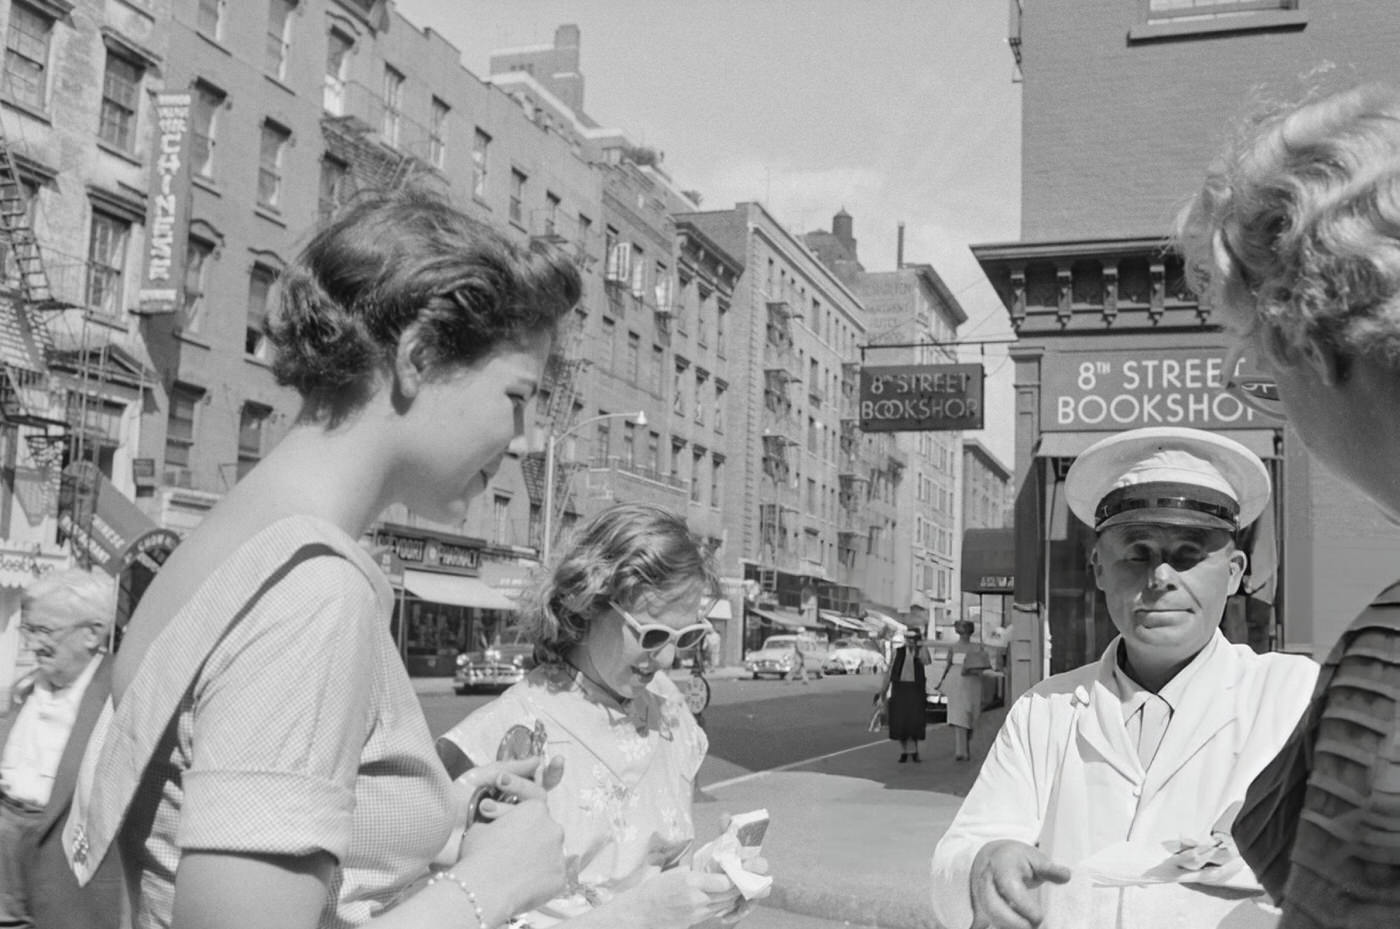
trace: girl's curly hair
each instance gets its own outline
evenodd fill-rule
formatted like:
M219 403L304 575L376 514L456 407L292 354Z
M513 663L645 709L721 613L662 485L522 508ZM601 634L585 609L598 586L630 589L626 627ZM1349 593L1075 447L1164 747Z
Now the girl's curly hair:
M631 503L614 505L600 513L582 527L543 584L538 585L527 602L521 621L522 631L533 642L536 662L561 664L568 650L587 635L591 620L607 611L611 601L629 609L640 603L653 607L667 605L686 597L719 595L719 580L712 555L704 541L689 530L683 518L657 505Z
M502 345L519 345L540 332L554 332L560 319L579 301L582 284L577 268L563 253L541 242L520 246L455 208L441 196L423 189L369 193L353 201L316 235L282 277L281 307L267 323L267 335L275 350L272 369L279 384L293 387L307 399L306 415L343 414L367 397L382 366L393 359L401 334L414 322L420 327L429 371L474 362Z
M1306 344L1321 344L1349 358L1363 353L1400 366L1400 143L1400 89L1370 83L1255 118L1237 141L1209 170L1204 185L1178 217L1175 237L1197 290L1235 327L1247 334L1262 330L1266 349L1292 361Z

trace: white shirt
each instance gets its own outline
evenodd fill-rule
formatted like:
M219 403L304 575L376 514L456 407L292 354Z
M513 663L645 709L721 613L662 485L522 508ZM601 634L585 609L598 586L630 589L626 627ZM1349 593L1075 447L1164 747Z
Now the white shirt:
M1191 661L1156 693L1146 690L1130 676L1123 666L1126 656L1124 648L1120 645L1113 671L1113 680L1116 692L1123 705L1123 719L1129 740L1136 750L1144 771L1149 767L1164 737L1173 716L1189 683L1208 662L1217 645L1217 637L1213 636L1207 644Z
M47 805L59 763L76 719L80 703L102 657L100 653L94 656L70 686L55 690L39 680L20 710L0 758L0 788L10 797L40 807Z

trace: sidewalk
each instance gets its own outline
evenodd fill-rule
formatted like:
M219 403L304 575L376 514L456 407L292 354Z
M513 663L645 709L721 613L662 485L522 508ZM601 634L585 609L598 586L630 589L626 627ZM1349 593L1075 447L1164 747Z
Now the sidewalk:
M890 929L929 929L936 926L929 901L929 864L934 846L951 822L1006 712L1002 708L982 714L971 762L953 762L953 733L947 725L931 726L921 748L922 764L899 764L897 746L871 733L872 744L786 772L760 773L705 788L714 801L695 805L697 841L704 842L720 832L721 815L764 807L772 820L763 851L777 877L771 896L761 905L850 927Z

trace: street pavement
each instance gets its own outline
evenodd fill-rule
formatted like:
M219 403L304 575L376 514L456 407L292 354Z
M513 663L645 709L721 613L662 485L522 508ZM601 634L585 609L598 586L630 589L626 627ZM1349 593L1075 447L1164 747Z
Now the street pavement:
M841 727L840 739L816 739L814 730L796 733L798 745L788 744L782 754L792 760L777 764L754 749L746 753L740 747L761 738L782 741L783 733L760 734L761 719L752 733L734 731L760 713L762 704L734 702L706 710L712 752L700 774L700 789L694 809L698 843L720 833L723 815L766 807L771 821L763 850L775 879L772 894L741 924L748 929L937 929L930 907L928 869L932 851L957 810L1004 715L1004 708L984 713L974 740L972 762L953 761L953 732L945 725L930 725L921 749L922 764L898 764L898 745L864 729L870 706L864 696L875 688L871 679L815 681L807 686L791 683L772 687L739 681L737 668L708 672L717 688L751 687L765 698L818 706L822 717L810 721L814 727ZM450 684L430 679L418 682L420 694L450 693ZM831 712L832 705L847 707L839 715ZM689 672L675 672L680 683Z

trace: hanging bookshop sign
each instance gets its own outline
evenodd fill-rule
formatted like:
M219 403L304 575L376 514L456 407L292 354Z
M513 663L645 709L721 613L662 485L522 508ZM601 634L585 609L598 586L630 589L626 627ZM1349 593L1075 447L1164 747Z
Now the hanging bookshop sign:
M861 429L866 432L977 430L983 428L984 408L984 372L982 364L945 364L941 365L904 365L863 367L860 372L860 392L859 415Z

